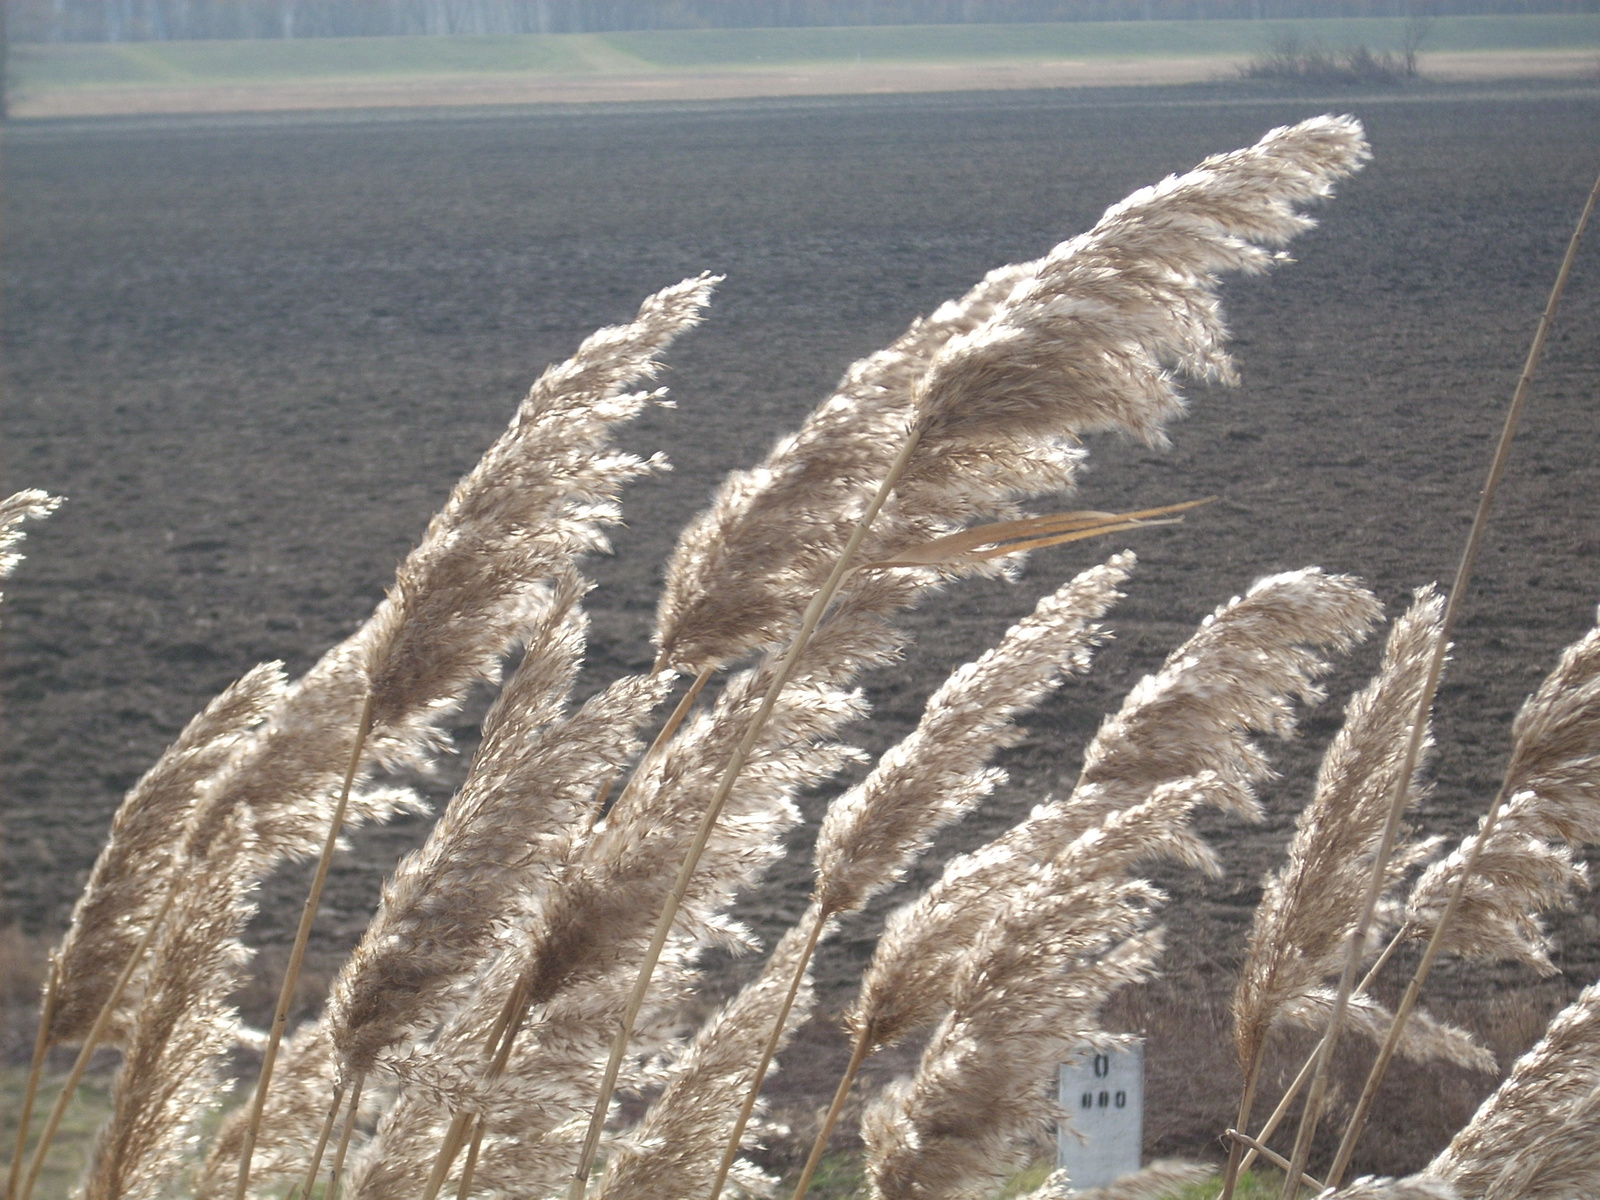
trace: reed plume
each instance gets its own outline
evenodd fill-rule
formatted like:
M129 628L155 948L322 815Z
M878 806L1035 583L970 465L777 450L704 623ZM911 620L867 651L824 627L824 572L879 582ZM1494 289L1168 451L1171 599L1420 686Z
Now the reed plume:
M950 977L924 1005L946 1011L926 1046L915 1076L891 1085L862 1118L875 1197L977 1197L988 1195L1026 1158L1028 1137L1044 1118L1037 1097L1056 1064L1084 1039L1099 1036L1098 1009L1114 989L1148 976L1161 949L1161 934L1146 927L1162 895L1147 882L1126 876L1133 864L1161 857L1217 874L1215 856L1186 826L1190 814L1217 780L1203 777L1164 785L1140 806L1107 814L1050 862L1011 857L991 899L989 919L963 941L947 963ZM876 994L868 983L851 1020L875 1042L881 1039L866 999Z
M301 1170L336 1079L366 1074L388 1048L427 1033L443 1014L460 1003L460 989L507 942L518 916L551 883L552 855L574 828L590 824L600 782L638 752L637 731L670 686L670 676L627 676L568 714L562 711L581 654L584 623L577 604L585 584L573 576L561 583L531 636L529 649L484 722L484 737L465 782L440 817L423 848L401 862L385 890L378 912L331 987L327 1011L315 1029L307 1028L288 1049L260 1125L265 1138L281 1148L258 1168L270 1175ZM206 1161L206 1187L220 1189L236 1169L245 1112L229 1116Z
M172 831L185 827L204 786L244 747L251 733L286 696L287 682L278 663L258 665L207 704L128 793L114 816L108 840L98 856L56 955L63 981L51 999L50 1043L71 1044L86 1036L128 959L144 937L161 906L171 881L175 847ZM114 1045L125 1035L129 1015L140 1003L137 989L125 995L102 1041Z
M702 1025L683 1055L666 1068L663 1092L611 1156L601 1182L601 1200L652 1200L663 1195L690 1197L704 1194L712 1183L723 1148L732 1133L742 1100L751 1086L762 1048L781 1013L786 1038L808 1017L812 998L807 976L793 1005L784 1006L793 974L800 969L815 926L825 920L814 906L778 943L758 976ZM765 1190L772 1183L747 1163L737 1177L747 1194Z
M898 881L940 828L961 817L995 789L1004 773L986 765L997 751L1021 739L1012 721L1016 714L1034 706L1069 673L1081 673L1104 634L1096 622L1122 594L1118 590L1137 560L1126 551L1083 573L1038 603L1033 613L1008 631L1001 642L974 662L957 669L929 698L916 730L881 756L866 779L830 805L818 834L815 852L817 904L825 914L854 912L876 893Z
M855 365L798 434L780 442L760 469L730 477L711 508L686 529L670 565L655 632L662 662L697 670L783 640L831 567L906 436L919 439L889 504L863 547L862 561L875 561L977 519L1018 515L1017 500L1070 488L1081 453L1072 443L1088 433L1114 429L1159 445L1162 424L1183 410L1169 367L1198 379L1232 378L1215 292L1220 271L1264 271L1274 260L1269 249L1313 225L1293 205L1330 194L1333 182L1359 168L1369 154L1358 123L1349 118L1320 118L1267 134L1254 148L1208 159L1193 171L1141 191L1109 210L1092 231L1061 244L1042 260L1002 268L910 330L887 350Z
M423 1179L440 1142L425 1131L451 1119L439 1111L483 1112L487 1134L476 1170L485 1188L496 1178L553 1179L573 1167L579 1143L554 1136L507 1138L502 1130L557 1129L576 1107L593 1103L605 1059L653 926L708 795L776 669L769 664L734 675L709 711L692 715L658 755L646 759L605 818L590 829L572 830L554 861L555 883L530 910L520 946L498 965L452 1024L449 1041L465 1059L437 1044L385 1063L435 1097L389 1119L379 1133L387 1145L419 1149L429 1163L419 1165L412 1149L383 1151L386 1162L363 1170L358 1194L379 1197L421 1171ZM787 688L716 828L679 914L665 966L656 972L646 1011L647 1021L669 1011L682 996L691 960L708 942L747 946L750 935L724 914L736 893L752 884L781 851L781 837L799 820L793 797L859 756L835 740L841 727L861 714L860 698L824 682L856 661L864 646L848 620L811 646L798 680ZM486 1072L488 1036L510 996L513 1045L497 1070ZM660 1039L654 1031L640 1030L633 1041L641 1053ZM864 629L869 649L876 636Z
M697 320L713 281L704 275L649 297L634 324L601 331L587 339L573 358L541 375L505 432L461 483L397 573L396 587L367 624L291 687L283 702L212 780L183 833L172 920L193 918L190 930L158 940L149 972L153 988L188 997L197 1009L219 1009L236 985L237 944L196 951L193 940L203 930L232 944L252 913L250 890L283 856L308 853L325 837L351 750L385 765L420 764L444 744L436 726L475 681L498 677L500 657L548 602L548 580L578 553L604 547L597 523L616 518L615 493L648 465L605 447L614 424L638 413L654 394L622 394L623 386L655 370L657 353ZM354 792L347 817L375 820L414 802L391 788ZM195 1038L164 1059L152 1045L143 1057L177 1079L212 1070L180 1058L214 1051L213 1043ZM194 1115L174 1099L167 1133L178 1140ZM108 1164L109 1179L138 1175L142 1168ZM143 1152L148 1142L113 1142L117 1154ZM240 812L248 814L253 834L246 840L234 829ZM361 714L371 696L370 737L360 737ZM201 959L212 967L201 980L186 959ZM158 1039L166 1025L156 1020L142 1036Z
M39 489L23 489L0 500L0 579L12 574L23 557L17 548L26 535L21 527L24 521L44 519L57 509L64 499L60 497L54 497Z
M995 269L958 300L947 301L926 318L919 318L891 345L849 366L832 395L814 410L796 433L781 438L759 467L729 473L710 505L684 529L668 563L654 634L662 661L689 672L733 662L759 647L780 643L827 575L888 466L911 418L917 382L938 350L952 337L980 326L1037 265L1025 262Z
M561 711L580 664L586 624L576 606L586 584L574 575L559 582L550 606L530 633L528 651L483 724L483 742L466 779L420 850L402 861L387 885L377 913L331 990L327 1019L346 1074L368 1072L382 1051L433 1026L460 981L486 959L518 909L533 902L552 869L551 851L577 826L591 823L601 781L623 768L642 748L636 734L670 687L670 676L628 677L567 716Z
M1329 193L1333 181L1361 166L1367 151L1357 122L1327 118L1272 132L1251 150L1209 160L1189 175L1141 192L1113 208L1091 232L1055 248L1023 286L1014 286L983 325L942 342L917 385L903 436L893 439L895 452L829 567L821 587L812 586L792 644L792 656L801 655L829 604L850 602L885 615L911 601L928 571L848 577L862 550L871 564L876 547L916 546L980 513L1012 512L1021 497L1069 487L1080 453L1072 443L1088 433L1116 429L1158 444L1163 423L1182 410L1172 371L1215 380L1231 377L1214 293L1221 270L1264 270L1273 256L1250 237L1278 245L1310 225L1293 204ZM708 807L675 892L696 869L694 856L717 819L748 747L742 743ZM653 946L658 947L675 916L670 905L660 916ZM599 1136L606 1100L603 1094L590 1122L590 1143ZM660 635L661 662L672 661L674 633ZM771 709L764 704L745 736L752 742ZM647 952L634 1001L641 1000L652 966ZM574 1178L572 1196L582 1200L587 1160ZM701 542L687 555L690 565L709 560ZM614 1070L626 1038L626 1018L611 1061ZM780 669L779 688L793 658Z
M1411 608L1393 626L1377 676L1348 703L1344 723L1323 759L1312 799L1298 817L1285 864L1268 879L1250 934L1248 955L1233 1001L1236 1047L1247 1076L1254 1076L1268 1029L1284 1019L1320 1028L1333 1004L1322 980L1338 973L1360 915L1360 902L1405 757L1406 742L1439 634L1443 602L1430 587L1418 593ZM1428 842L1395 853L1387 866L1391 888L1432 848ZM1369 996L1351 1013L1356 1026L1381 1038L1388 1022ZM1422 1036L1422 1025L1411 1031L1410 1053L1427 1046L1464 1050L1472 1041L1463 1034L1453 1040ZM1409 805L1422 795L1420 778L1409 780ZM1481 1068L1486 1062L1479 1047L1474 1061Z
M884 1044L931 1020L952 955L982 925L1013 863L1049 861L1111 813L1137 806L1163 785L1204 776L1206 802L1248 818L1257 811L1252 784L1271 772L1264 755L1251 739L1255 731L1290 735L1294 726L1292 700L1315 701L1322 696L1314 680L1329 666L1311 647L1344 649L1367 630L1377 614L1376 601L1352 579L1309 570L1266 578L1210 616L1198 632L1169 656L1161 671L1138 682L1116 714L1105 721L1085 753L1085 766L1072 795L1037 806L1029 818L982 850L954 860L921 899L891 915L864 984L856 1024L866 1021L873 1044Z
M1546 1200L1593 1194L1600 1185L1600 1138L1596 1097L1600 1095L1600 985L1592 985L1552 1020L1542 1040L1516 1062L1508 1078L1481 1105L1474 1116L1426 1170L1452 1183L1464 1200Z
M1578 848L1600 840L1600 631L1595 628L1563 652L1557 665L1523 706L1513 725L1513 751L1501 793L1507 798L1486 838L1482 824L1448 856L1428 868L1413 887L1406 906L1404 933L1414 939L1430 937L1469 859L1477 852L1477 866L1465 885L1443 942L1443 948L1472 959L1514 959L1547 974L1555 970L1549 959L1550 943L1538 914L1570 905L1573 891L1588 884L1586 867L1574 857Z
M1191 171L1134 193L1108 210L1093 229L1054 248L983 326L946 342L920 383L917 418L922 439L899 487L900 502L913 509L939 498L969 504L982 497L1001 502L1037 491L1040 478L1058 478L1063 464L1060 440L1115 429L1157 446L1165 441L1163 425L1184 411L1170 367L1191 378L1230 381L1234 378L1216 294L1217 276L1224 271L1262 272L1275 260L1271 250L1315 224L1294 205L1331 194L1333 182L1359 169L1369 155L1359 123L1350 118L1322 117L1272 131L1248 149L1209 158Z

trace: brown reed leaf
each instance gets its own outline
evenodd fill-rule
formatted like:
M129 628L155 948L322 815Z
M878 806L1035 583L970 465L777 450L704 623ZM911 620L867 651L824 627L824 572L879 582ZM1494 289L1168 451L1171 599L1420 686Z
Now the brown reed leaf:
M1085 511L1043 515L970 528L899 552L893 559L863 564L859 570L920 566L952 566L971 565L1002 556L1126 530L1178 523L1149 519L1211 503L1214 498L1119 514Z

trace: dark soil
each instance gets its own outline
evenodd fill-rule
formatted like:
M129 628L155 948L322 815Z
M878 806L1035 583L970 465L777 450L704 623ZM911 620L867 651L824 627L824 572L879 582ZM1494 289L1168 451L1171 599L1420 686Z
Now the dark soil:
M5 132L5 489L42 486L72 501L33 533L5 601L5 904L31 932L59 931L120 796L203 701L258 660L280 658L299 671L361 620L449 487L495 435L531 377L598 325L626 319L645 293L706 268L725 274L710 321L671 353L675 411L652 411L626 434L629 446L670 454L676 471L635 488L613 557L597 563L591 686L647 664L654 593L672 536L726 469L748 463L824 394L842 369L998 263L1038 255L1130 190L1308 114L1352 110L1366 122L1376 156L1294 247L1297 264L1225 287L1244 386L1199 390L1169 452L1097 442L1081 506L1128 509L1220 494L1183 526L1128 538L1143 562L1092 677L1067 687L1033 719L1002 796L944 839L940 856L995 835L1048 791L1071 785L1079 748L1103 715L1211 609L1265 573L1315 563L1364 577L1394 611L1414 588L1452 572L1508 396L1600 153L1600 92L1515 89L1296 99L1221 87L1145 92L1058 92L518 111L15 124ZM1422 821L1443 834L1467 829L1499 781L1511 716L1563 646L1589 628L1599 594L1600 247L1580 258L1505 484L1440 699L1435 788ZM1348 692L1376 660L1373 646L1353 656L1298 741L1273 751L1282 771L1264 827L1203 819L1229 867L1219 883L1171 873L1169 979L1120 1005L1118 1019L1151 1033L1151 1150L1202 1152L1230 1117L1225 1001L1250 914ZM877 718L859 737L876 750L903 734L945 671L980 652L1045 589L1115 547L1094 543L1038 554L1019 585L965 585L911 616L919 649L868 683ZM1541 1014L1600 973L1600 897L1559 918L1561 978L1443 970L1440 1004L1479 1024L1499 1019L1503 1049L1527 1044ZM1370 1166L1410 1166L1464 1117L1491 1081L1430 1072L1409 1083L1407 1126L1381 1112ZM362 926L381 877L421 825L366 831L335 871L316 956L325 971ZM797 1113L826 1097L838 1039L817 1025L780 1091ZM745 909L764 935L800 911L808 866L799 856ZM883 906L841 936L821 964L828 1005L842 1004ZM293 871L268 886L257 937L279 961L304 883ZM718 964L724 985L747 967Z

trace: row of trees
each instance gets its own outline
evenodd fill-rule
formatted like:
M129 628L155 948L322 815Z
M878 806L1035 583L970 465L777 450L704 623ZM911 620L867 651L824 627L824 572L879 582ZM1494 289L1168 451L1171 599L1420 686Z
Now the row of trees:
M1231 18L1260 19L1317 16L1414 16L1420 9L1439 14L1507 12L1600 12L1600 0L0 0L11 38L20 41L107 41L348 36L598 32L632 29L1026 22L1093 20Z

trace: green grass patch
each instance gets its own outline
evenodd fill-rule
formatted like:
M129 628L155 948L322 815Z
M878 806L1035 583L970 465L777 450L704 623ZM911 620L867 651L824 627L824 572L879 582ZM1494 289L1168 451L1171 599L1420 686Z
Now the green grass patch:
M85 1079L67 1110L61 1126L53 1142L34 1195L37 1200L64 1200L71 1192L88 1162L95 1135L110 1113L109 1078L90 1077ZM8 1160L14 1147L20 1108L27 1073L25 1067L0 1068L0 1154ZM30 1136L31 1143L59 1093L60 1081L47 1079L40 1090Z
M1281 1195L1284 1182L1284 1174L1271 1167L1262 1170L1248 1171L1241 1175L1234 1195L1239 1200L1277 1200ZM1223 1177L1220 1173L1211 1179L1185 1188L1176 1193L1174 1200L1214 1200L1222 1191Z
M761 69L772 67L882 63L946 63L1211 56L1240 59L1263 53L1286 34L1332 49L1361 44L1380 54L1401 49L1406 22L1396 19L1329 19L1285 21L1152 21L962 26L892 26L825 28L674 30L608 34L365 38L117 43L19 44L12 46L12 79L20 90L102 86L223 85L504 75ZM1600 15L1513 15L1440 18L1431 25L1423 51L1600 49Z
M1243 57L1263 52L1284 32L1335 47L1364 44L1376 52L1401 50L1407 23L1403 19L1371 19L1147 21L962 26L891 26L788 29L677 30L612 34L607 40L641 60L662 67L732 68L766 65L866 62L927 62L1193 56ZM1600 14L1438 18L1430 28L1424 51L1560 49L1600 48Z
M21 88L123 85L247 84L342 79L425 77L435 75L579 72L597 69L596 60L619 56L595 35L407 38L407 37L111 43L17 44L11 50L13 78Z

